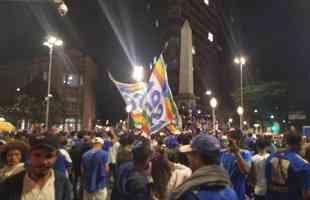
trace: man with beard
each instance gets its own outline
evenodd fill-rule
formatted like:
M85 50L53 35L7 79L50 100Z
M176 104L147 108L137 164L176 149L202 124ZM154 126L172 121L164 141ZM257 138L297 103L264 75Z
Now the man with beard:
M52 135L34 135L29 140L31 148L29 155L29 165L26 171L17 174L7 179L7 180L0 184L0 193L1 199L10 200L72 200L72 191L70 183L68 179L63 175L53 170L53 166L57 158L58 154L58 149L59 145L58 138Z

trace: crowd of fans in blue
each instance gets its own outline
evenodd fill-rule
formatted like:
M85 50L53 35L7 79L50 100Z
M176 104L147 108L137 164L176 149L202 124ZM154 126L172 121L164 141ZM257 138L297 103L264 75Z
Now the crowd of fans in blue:
M204 200L244 200L248 199L259 200L310 200L310 148L308 139L295 132L288 132L282 136L244 133L236 128L226 132L209 133L200 129L196 133L190 132L184 132L176 135L164 130L147 138L143 137L140 129L126 130L111 127L101 132L90 132L84 131L67 133L50 131L29 133L25 131L7 135L1 135L0 144L1 159L0 170L0 198L6 200L108 200Z

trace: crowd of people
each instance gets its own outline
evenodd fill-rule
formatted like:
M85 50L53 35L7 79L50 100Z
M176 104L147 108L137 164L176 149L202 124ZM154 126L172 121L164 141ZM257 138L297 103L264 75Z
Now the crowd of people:
M245 133L235 128L225 132L209 132L198 128L195 132L187 131L181 131L177 134L172 134L166 129L145 138L139 129L127 130L109 127L103 131L91 132L82 131L69 133L53 131L20 132L13 134L0 135L0 151L1 155L0 170L0 198L6 200L109 200L196 200L200 199L211 200L310 200L310 144L308 139L295 132L288 132L280 136L275 136L268 134L261 134Z

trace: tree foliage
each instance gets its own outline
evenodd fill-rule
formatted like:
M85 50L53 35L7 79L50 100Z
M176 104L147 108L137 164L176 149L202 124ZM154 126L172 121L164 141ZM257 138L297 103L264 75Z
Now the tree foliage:
M30 96L26 94L22 94L17 96L15 101L14 104L0 107L0 113L11 122L16 123L20 120L23 119L28 119L35 123L43 123L45 119L45 117L46 101L42 98L41 98ZM52 98L50 104L50 117L51 123L61 123L57 120L64 116L64 109L63 102L58 98Z
M252 115L254 109L258 109L260 113L261 112L266 113L271 113L276 111L279 112L284 113L288 112L288 84L284 82L266 82L262 83L249 85L244 89L244 105L245 109L247 115ZM240 105L240 89L233 91L232 95L234 102L236 106Z

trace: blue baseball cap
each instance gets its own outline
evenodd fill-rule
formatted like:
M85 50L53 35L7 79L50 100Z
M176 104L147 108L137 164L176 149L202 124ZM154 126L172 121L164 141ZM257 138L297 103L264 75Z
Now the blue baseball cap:
M165 138L164 143L168 148L173 148L177 147L179 143L178 142L176 137L174 136L169 136Z
M220 151L221 147L221 145L218 139L215 137L208 134L200 134L193 138L193 139L190 145L185 145L180 147L180 152L186 153L195 151L205 155L211 155L215 153Z

